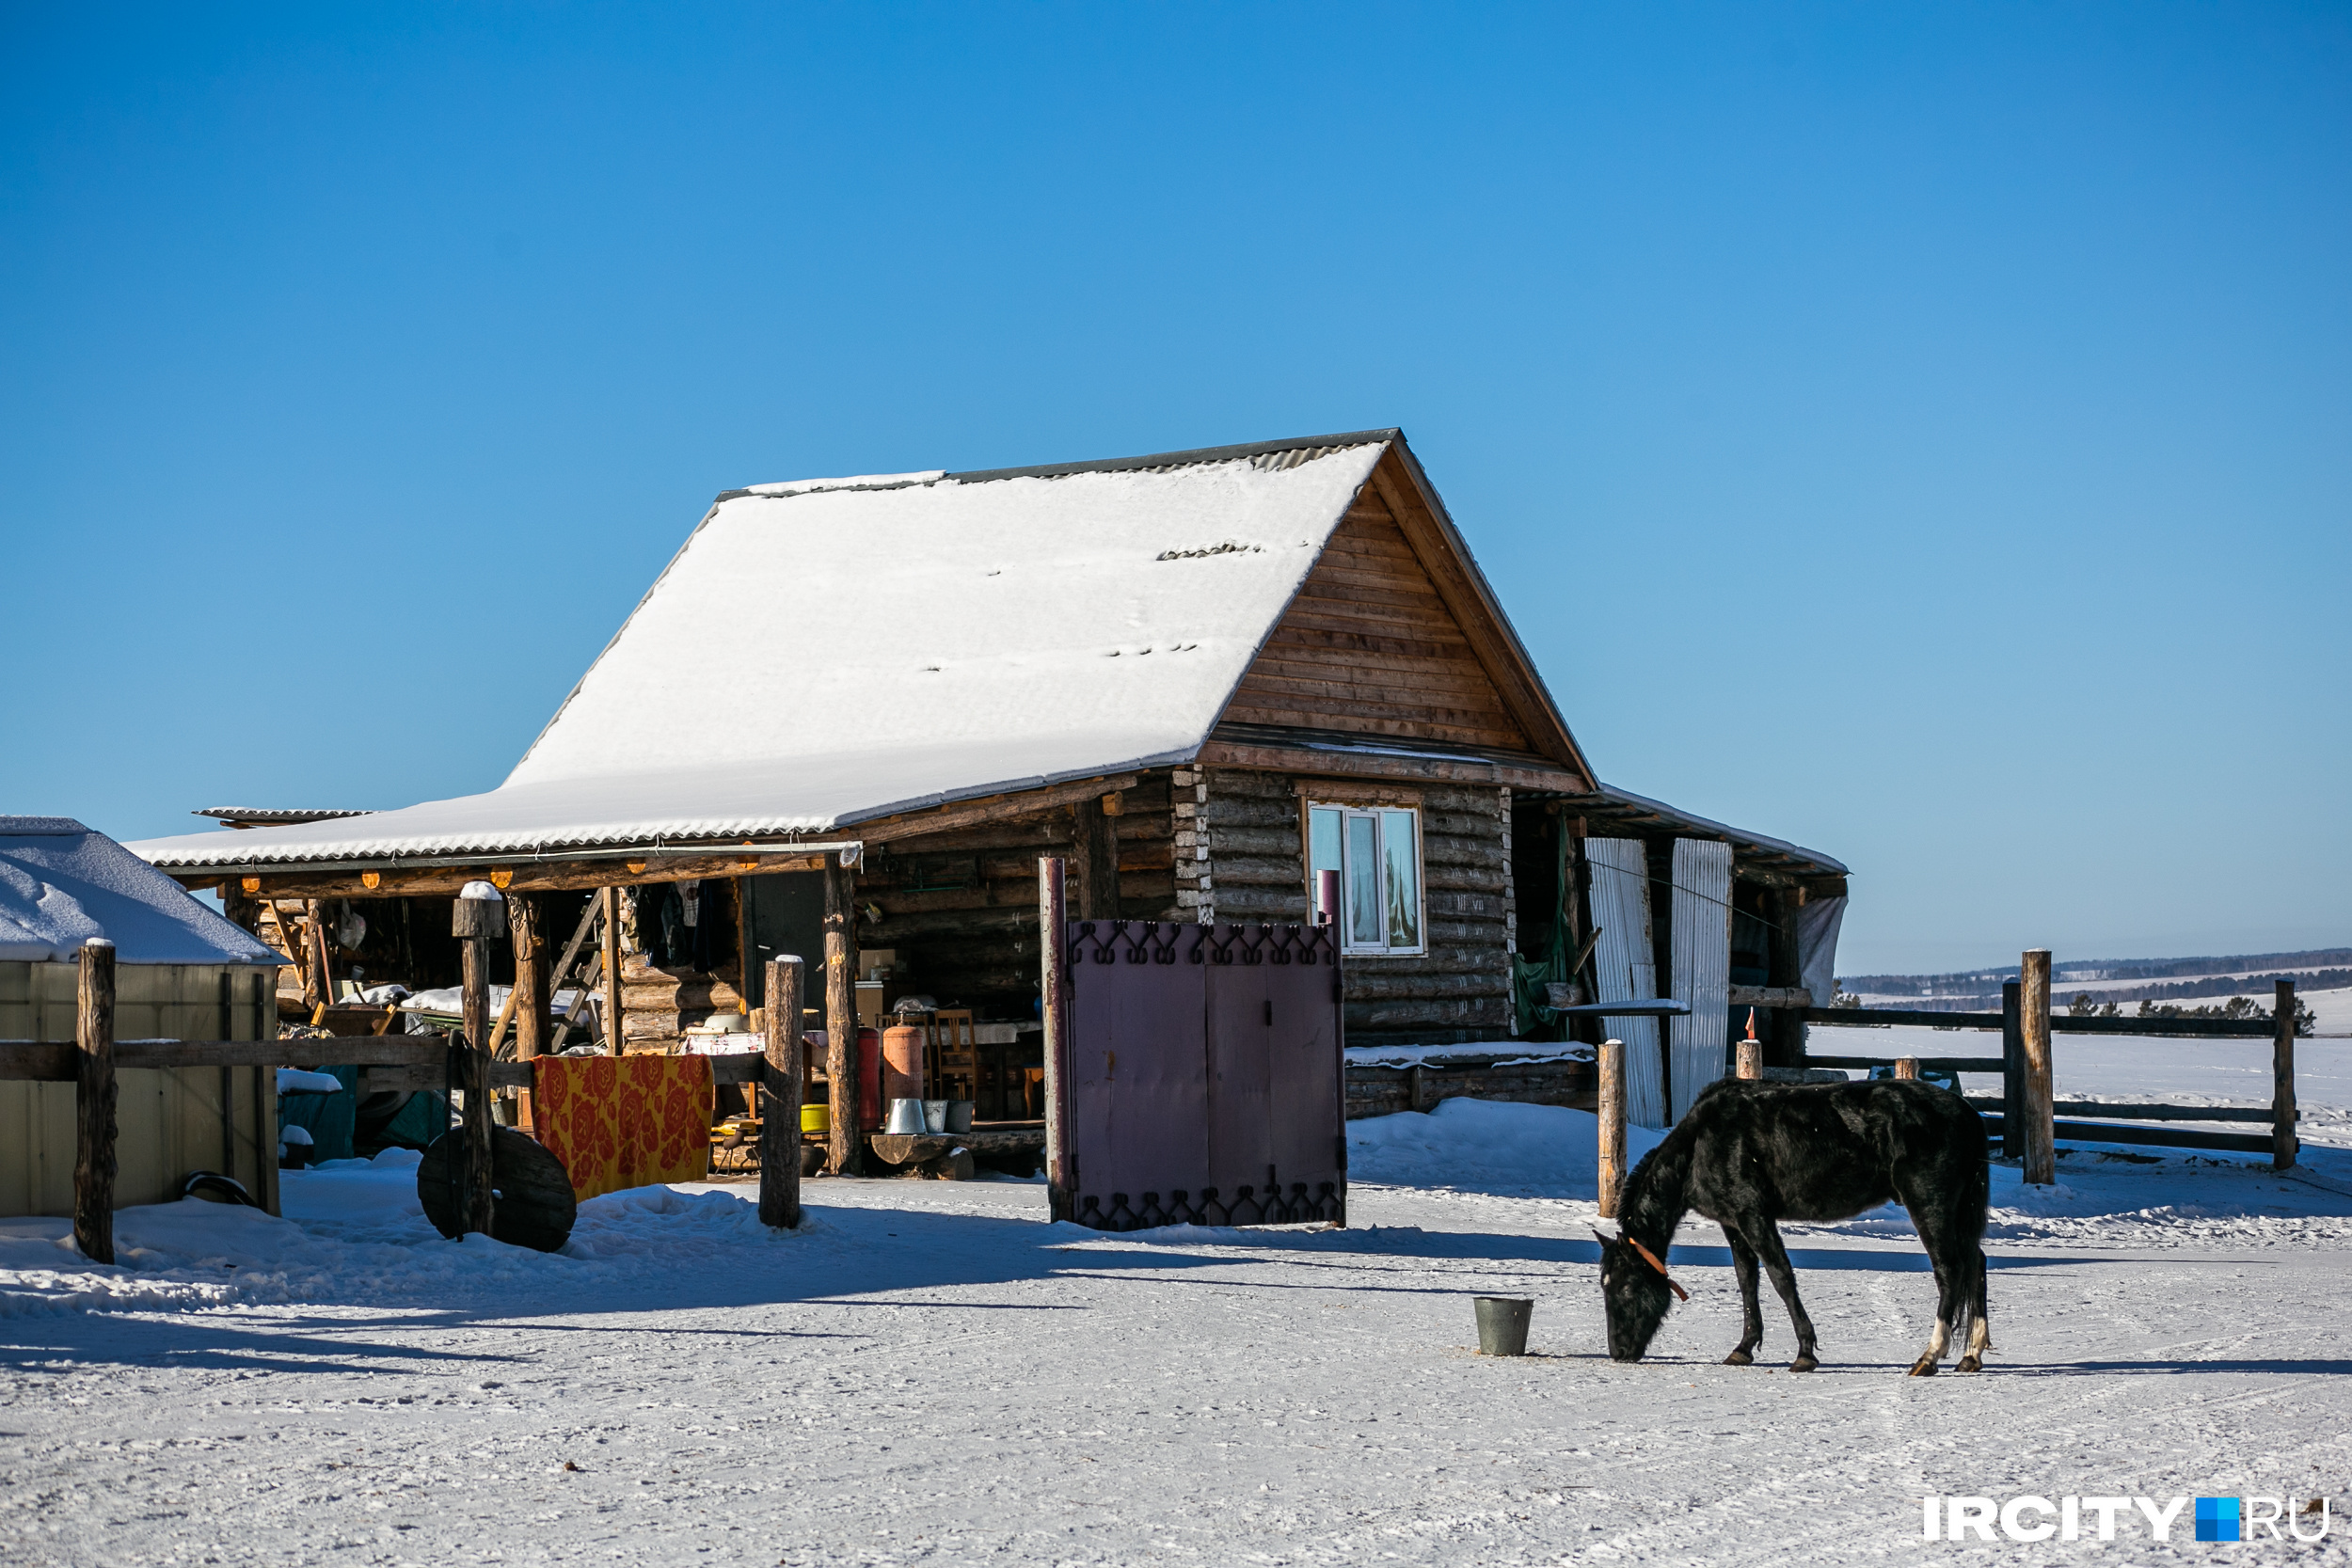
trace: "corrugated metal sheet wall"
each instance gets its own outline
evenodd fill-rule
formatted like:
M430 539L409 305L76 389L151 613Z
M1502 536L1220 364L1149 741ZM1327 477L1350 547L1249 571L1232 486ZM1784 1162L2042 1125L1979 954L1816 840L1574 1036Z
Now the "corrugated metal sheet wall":
M118 1073L117 1208L172 1201L188 1173L201 1168L231 1175L259 1198L267 1193L265 1159L275 1164L277 1135L274 1069L264 1068L203 1068L174 1069L122 1069ZM117 1038L254 1039L275 1037L277 1020L272 970L219 966L122 964L118 969ZM0 1215L71 1214L76 1153L75 1086L70 1083L0 1082ZM71 1041L75 1032L77 966L70 963L0 962L0 1038Z
M1583 847L1591 867L1590 917L1597 932L1594 958L1598 1002L1656 999L1656 972L1651 941L1645 847L1637 839L1586 838ZM1646 1017L1604 1017L1605 1033L1624 1042L1629 1122L1650 1128L1664 1127L1666 1110L1657 1020Z
M1678 839L1673 845L1671 929L1672 996L1690 1004L1691 1013L1669 1020L1672 1117L1678 1122L1702 1088L1724 1075L1728 1022L1731 846L1720 841Z

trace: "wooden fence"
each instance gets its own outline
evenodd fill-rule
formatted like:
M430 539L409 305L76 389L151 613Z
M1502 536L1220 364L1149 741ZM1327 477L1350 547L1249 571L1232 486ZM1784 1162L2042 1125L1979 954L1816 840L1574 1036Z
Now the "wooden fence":
M1999 1056L1896 1057L1878 1055L1806 1055L1806 1066L1864 1069L1909 1061L1923 1070L2001 1074L2002 1097L1969 1097L2001 1138L2004 1156L2022 1160L2029 1182L2050 1181L2056 1139L2271 1154L2274 1169L2289 1169L2297 1157L2293 981L2276 981L2272 1018L2106 1017L2056 1014L2050 1006L2050 954L2037 949L2025 954L2022 979L2006 983L2001 1013L1970 1013L1867 1008L1805 1009L1807 1024L1849 1028L1911 1026L1995 1032L2002 1036ZM2270 1041L2274 1087L2270 1105L2191 1106L2054 1100L2050 1037L2053 1033ZM2193 1129L2117 1125L2151 1121L2248 1122L2270 1124L2265 1134L2219 1132Z
M2004 1045L2000 1056L1805 1055L1806 1067L1853 1069L1890 1067L1898 1079L1915 1079L1924 1071L2001 1073L2003 1098L1967 1097L2001 1138L2003 1157L2020 1158L2026 1182L2044 1186L2055 1180L2055 1139L2271 1154L2273 1168L2284 1170L2296 1164L2295 988L2291 981L2276 981L2271 1019L2054 1016L2050 1007L2050 953L2033 949L2025 953L2021 980L2006 983L2001 1014L1855 1008L1804 1009L1807 1023L1859 1028L1903 1026L1999 1031ZM2051 1040L2053 1032L2217 1039L2268 1039L2272 1048L2273 1097L2269 1106L2191 1106L2054 1100ZM1627 1120L1623 1045L1610 1039L1597 1050L1597 1199L1601 1217L1614 1217L1624 1173ZM2267 1134L2213 1132L2195 1129L2126 1125L2145 1121L2269 1122ZM1747 1041L1738 1050L1738 1078L1762 1077L1760 1050Z
M72 1082L77 1085L73 1237L86 1258L111 1264L118 1069L212 1067L358 1066L359 1094L396 1089L468 1089L459 1132L466 1136L469 1192L489 1197L489 1090L531 1087L531 1061L497 1061L465 1044L465 1036L364 1036L257 1040L114 1039L115 961L112 943L94 939L81 948L75 1042L0 1041L0 1080ZM801 1040L784 1034L781 1020L801 1017L802 960L785 957L770 963L770 995L785 1005L767 1009L770 1026L763 1053L709 1057L716 1085L755 1083L794 1114L764 1117L759 1204L763 1223L789 1228L800 1219ZM483 965L469 965L469 1020L489 1015ZM485 1209L463 1228L489 1231ZM473 1037L487 1038L489 1029L477 1026Z

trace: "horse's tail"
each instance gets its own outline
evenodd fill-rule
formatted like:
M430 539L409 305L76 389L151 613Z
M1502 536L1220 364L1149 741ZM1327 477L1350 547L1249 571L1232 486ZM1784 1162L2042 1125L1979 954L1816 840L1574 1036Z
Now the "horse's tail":
M1990 1160L1976 1161L1974 1178L1964 1197L1964 1211L1960 1219L1967 1245L1968 1262L1973 1263L1973 1277L1964 1292L1953 1329L1956 1344L1965 1350L1975 1320L1981 1319L1989 1325L1989 1307L1987 1297L1987 1264L1982 1243L1988 1221L1990 1188Z

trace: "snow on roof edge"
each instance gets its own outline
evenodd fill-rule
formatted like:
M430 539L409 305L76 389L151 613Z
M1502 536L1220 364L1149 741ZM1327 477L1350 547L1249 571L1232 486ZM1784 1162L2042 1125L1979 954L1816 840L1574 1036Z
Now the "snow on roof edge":
M411 857L548 855L636 844L685 846L707 840L718 843L752 835L851 833L860 824L966 800L1023 792L1147 768L1182 764L1198 754L1201 740L1131 758L936 790L828 814L679 812L614 816L589 826L578 820L553 829L520 827L457 832L390 834L323 842L315 835L298 836L302 829L331 824L299 824L230 833L205 832L135 841L123 847L159 868L187 873L216 868L389 861ZM689 768L636 776L658 790L661 781L674 776L690 788L698 771ZM423 806L495 799L501 791L494 790ZM399 816L393 812L365 814L376 817Z

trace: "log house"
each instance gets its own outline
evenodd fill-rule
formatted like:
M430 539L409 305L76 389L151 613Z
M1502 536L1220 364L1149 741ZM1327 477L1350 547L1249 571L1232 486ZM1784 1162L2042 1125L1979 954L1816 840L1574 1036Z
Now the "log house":
M1341 871L1349 1044L1439 1044L1566 1033L1514 982L1530 951L1577 954L1589 932L1587 836L1642 838L1655 867L1677 837L1730 843L1733 990L1798 986L1808 970L1799 911L1845 897L1843 865L1601 784L1402 433L1383 430L1045 467L798 482L724 492L499 790L393 811L269 823L133 846L191 888L219 887L231 913L304 966L305 901L434 902L384 916L358 955L370 976L448 984L444 901L476 876L535 898L542 942L561 942L589 890L703 879L729 937L707 970L655 964L645 932L623 922L623 1046L665 1051L711 1012L762 1006L761 971L782 952L821 958L826 879L851 915L835 943L890 956L889 994L920 993L1018 1031L1038 1013L1037 858L1062 856L1082 919L1312 920L1317 870ZM1765 1020L1773 1060L1802 1053L1802 1024ZM1645 937L1667 970L1667 897L1660 895Z

